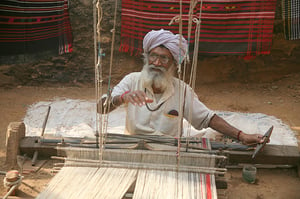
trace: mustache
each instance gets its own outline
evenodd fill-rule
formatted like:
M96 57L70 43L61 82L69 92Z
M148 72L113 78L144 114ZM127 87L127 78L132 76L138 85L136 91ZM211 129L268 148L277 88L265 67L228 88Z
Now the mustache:
M150 64L152 65L148 65L149 69L157 69L161 71L162 72L166 72L167 70L163 67L157 66Z

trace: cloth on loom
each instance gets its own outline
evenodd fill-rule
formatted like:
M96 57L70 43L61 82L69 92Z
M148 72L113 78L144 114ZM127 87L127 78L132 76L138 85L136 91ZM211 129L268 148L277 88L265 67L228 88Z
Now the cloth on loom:
M213 199L217 199L217 191L215 178L215 174L205 174L190 172L180 172L151 170L140 170L121 168L104 168L82 167L63 167L54 177L49 183L47 187L36 197L37 199L52 198L66 199L75 198L123 198L125 194L133 183L136 181L136 185L134 190L130 189L133 193L132 199L155 198L162 198L167 199L174 198L179 199L190 198ZM82 184L85 186L78 186Z
M300 0L282 0L282 16L284 23L284 31L285 39L289 40L293 40L300 39Z
M243 0L204 0L201 8L201 1L198 0L197 4L193 10L193 17L198 18L200 14L200 10L202 10L201 19L199 53L207 55L250 55L269 54L272 42L273 26L275 16L276 0L253 0L249 1ZM123 52L128 52L132 55L137 55L142 53L142 40L146 33L154 29L156 30L163 29L169 30L176 34L179 32L178 24L174 23L168 25L173 18L179 15L180 11L180 0L147 0L122 0L121 29L121 42L119 50ZM183 23L182 32L184 36L189 42L190 46L194 44L195 38L195 32L196 24L192 23L192 33L190 39L188 36L189 0L182 0L182 13Z
M29 107L24 118L24 122L26 126L26 136L40 136L44 120L47 114L48 106L51 106L51 109L45 130L45 135L51 135L59 137L94 137L96 122L95 114L96 104L92 101L58 98L51 101L41 101L30 106ZM273 125L274 127L271 139L270 140L270 144L281 145L298 146L296 136L289 126L285 124L278 118L260 113L249 113L227 112L217 111L216 113L227 121L245 132L254 134L255 133L263 134ZM108 133L124 133L125 127L125 119L126 113L125 108L119 107L110 113L108 119ZM213 139L218 133L210 128L206 128L199 131L193 128L188 128L188 124L185 120L183 124L184 135L196 136Z
M0 32L0 55L12 55L30 53L34 53L44 51L50 51L57 52L60 54L67 53L72 51L72 37L71 28L68 11L68 0L1 0L0 5L0 26L1 24Z

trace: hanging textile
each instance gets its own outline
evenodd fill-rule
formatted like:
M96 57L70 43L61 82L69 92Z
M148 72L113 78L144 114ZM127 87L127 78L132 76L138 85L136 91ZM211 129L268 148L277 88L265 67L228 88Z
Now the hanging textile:
M234 0L230 1L226 0L203 0L202 8L200 8L201 2L198 0L197 6L193 10L193 17L199 17L200 9L202 10L200 36L199 53L209 55L250 55L269 54L272 42L273 26L275 16L276 0ZM174 23L169 26L169 22L180 13L180 9L179 0L122 0L121 31L121 44L119 50L123 52L128 52L132 55L136 55L142 53L142 39L147 32L153 29L165 29L170 30L175 33L178 33L178 24ZM189 5L189 0L183 0L182 4L183 34L187 39L188 29ZM193 22L192 34L190 40L190 46L192 46L195 40L194 35L196 24Z
M290 40L300 39L300 0L282 0L282 16L284 23L284 31L285 39Z
M1 55L11 55L29 53L34 53L44 51L54 51L60 54L67 53L72 51L72 37L71 28L68 11L68 0L1 0L0 5L0 51Z

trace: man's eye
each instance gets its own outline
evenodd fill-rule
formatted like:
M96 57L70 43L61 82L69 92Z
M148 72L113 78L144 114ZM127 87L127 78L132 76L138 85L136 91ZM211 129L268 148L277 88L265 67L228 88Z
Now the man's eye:
M169 60L169 58L164 56L165 57L161 57L161 60L164 62L168 62Z

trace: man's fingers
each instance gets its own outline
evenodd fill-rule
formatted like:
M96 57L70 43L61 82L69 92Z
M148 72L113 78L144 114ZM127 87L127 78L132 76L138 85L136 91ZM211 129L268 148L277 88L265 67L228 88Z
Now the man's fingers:
M250 142L252 143L245 143L245 145L250 146L255 146L259 143L255 142Z
M132 103L135 105L137 105L141 106L142 104L142 103L138 94L138 93L133 92L133 93L130 94L131 102Z
M128 94L129 100L132 104L141 106L144 105L146 104L144 103L152 103L153 101L153 99L148 98L145 94L144 92L139 91L136 91L132 92Z
M145 102L148 103L152 103L153 101L154 100L147 97L145 97Z

